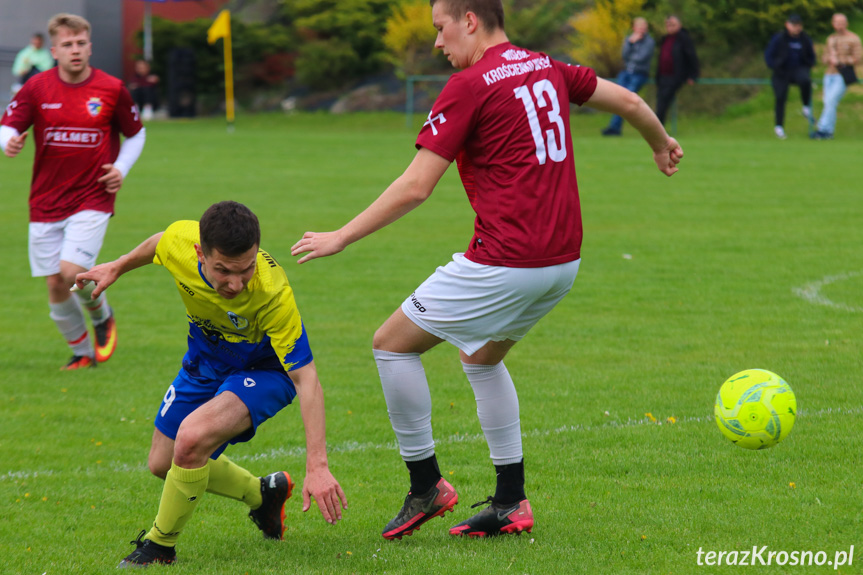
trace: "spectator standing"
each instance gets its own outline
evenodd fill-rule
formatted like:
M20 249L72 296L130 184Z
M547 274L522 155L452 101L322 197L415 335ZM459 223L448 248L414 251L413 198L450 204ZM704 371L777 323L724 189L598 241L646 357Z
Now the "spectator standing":
M803 105L802 112L805 117L811 118L812 113L811 108L812 88L810 72L816 61L812 40L804 31L801 17L797 14L790 14L785 23L785 29L773 36L765 51L765 60L767 65L773 72L771 81L775 97L775 123L774 132L778 138L785 139L784 123L785 109L789 87L793 83L799 86Z
M699 77L699 64L694 44L687 30L683 28L678 16L670 15L665 19L666 35L661 38L656 76L657 94L657 103L656 114L664 125L668 110L673 102L677 92L685 84L693 85Z
M12 71L16 83L13 87L13 95L17 92L24 83L31 77L54 66L54 59L49 49L44 46L44 35L41 33L34 33L29 44L17 54L13 64Z
M136 104L141 111L142 119L146 121L153 118L154 111L158 109L159 105L159 96L158 91L159 77L151 72L150 63L145 60L137 60L134 67L135 73L133 78L128 87L133 98Z
M648 80L650 71L650 65L655 47L655 43L648 31L648 23L644 18L638 17L633 20L632 28L633 32L624 41L622 47L622 56L624 67L617 77L617 84L635 93L639 91ZM623 119L618 115L613 115L608 125L601 133L606 136L619 136L622 132Z
M827 66L823 82L823 109L817 125L817 131L811 136L815 139L832 139L835 131L837 107L845 92L848 85L857 82L855 67L863 58L863 48L860 37L847 29L848 23L847 18L844 14L835 13L831 22L835 32L827 38L824 56L823 60Z

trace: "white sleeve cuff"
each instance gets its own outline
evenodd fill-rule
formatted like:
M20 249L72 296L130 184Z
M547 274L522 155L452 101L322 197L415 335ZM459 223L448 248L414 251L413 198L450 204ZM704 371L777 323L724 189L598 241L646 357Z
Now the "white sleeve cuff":
M124 179L133 166L136 162L143 150L144 144L146 139L145 128L142 127L138 133L131 137L125 138L121 145L118 157L112 165L121 172Z
M6 147L10 139L20 135L16 129L6 125L2 125L0 128L0 150L5 150Z

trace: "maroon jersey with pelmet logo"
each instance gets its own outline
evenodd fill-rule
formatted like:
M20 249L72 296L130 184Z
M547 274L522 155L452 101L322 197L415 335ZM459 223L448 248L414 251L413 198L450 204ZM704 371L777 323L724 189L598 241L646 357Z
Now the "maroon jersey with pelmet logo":
M512 267L544 267L576 260L580 257L582 226L570 128L569 103L584 104L596 90L596 75L592 69L557 62L544 54L528 51L505 42L488 49L477 63L453 75L443 89L418 136L416 147L424 147L451 161L456 160L463 185L476 215L474 236L465 254L468 259L479 264Z
M120 80L94 68L87 80L78 84L71 84L61 81L56 67L28 79L7 108L0 122L22 133L33 125L32 136L36 147L30 198L30 222L50 222L62 220L82 210L94 210L113 214L115 195L105 191L105 186L96 181L105 173L101 166L115 162L120 149L120 132L127 138L137 134L142 127L137 110L128 91Z

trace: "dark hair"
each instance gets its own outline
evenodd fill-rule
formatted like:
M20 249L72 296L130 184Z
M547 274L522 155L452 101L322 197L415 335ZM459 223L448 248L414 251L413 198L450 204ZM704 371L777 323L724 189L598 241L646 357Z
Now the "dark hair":
M251 210L242 204L232 201L224 201L212 205L205 211L199 223L201 247L203 252L209 255L214 248L224 255L230 257L238 256L260 245L260 226L257 218Z
M501 0L429 0L432 7L439 1L445 4L447 13L455 20L459 20L465 16L467 12L472 12L476 14L479 20L487 31L491 32L499 29L504 30L504 8Z
M44 34L40 32L37 32L32 35L32 38L39 38L39 39L44 41Z

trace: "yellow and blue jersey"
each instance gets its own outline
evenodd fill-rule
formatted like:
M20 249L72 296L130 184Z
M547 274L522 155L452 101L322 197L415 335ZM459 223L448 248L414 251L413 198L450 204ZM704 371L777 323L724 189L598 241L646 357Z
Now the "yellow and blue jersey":
M279 364L287 371L299 368L311 362L313 358L301 317L284 269L266 252L258 250L255 273L245 288L236 298L229 300L222 297L214 290L202 273L194 246L200 243L199 224L195 221L178 221L169 226L157 245L154 263L164 266L172 275L185 306L189 323L188 351L182 364L191 376L217 379L234 370L253 368L277 368Z

